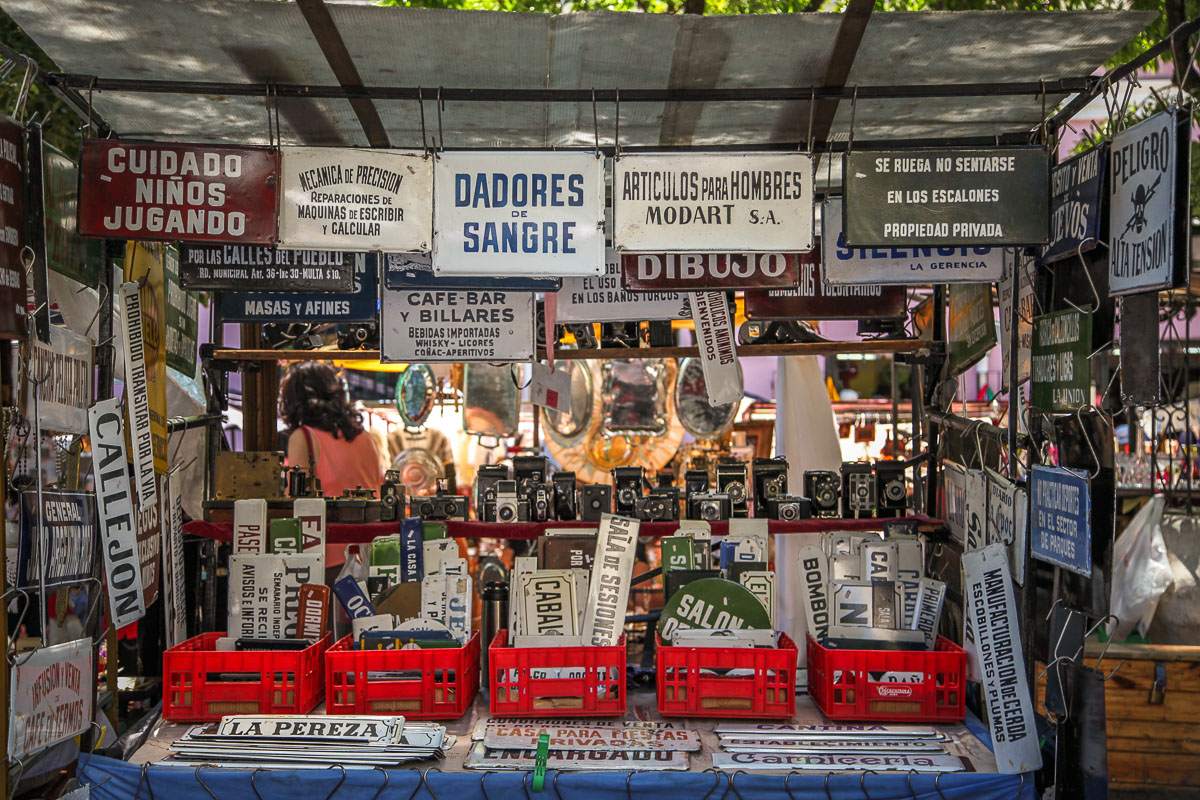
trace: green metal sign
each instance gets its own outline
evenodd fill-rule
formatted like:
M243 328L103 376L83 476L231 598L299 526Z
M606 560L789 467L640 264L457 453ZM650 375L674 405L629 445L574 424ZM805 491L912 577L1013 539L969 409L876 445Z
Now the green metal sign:
M949 341L949 357L947 363L947 376L953 376L962 372L981 358L996 345L996 326L992 303L991 284L950 284L949 289L949 317L948 321Z
M44 194L47 261L49 268L56 272L90 287L98 287L102 254L102 240L81 238L77 232L78 185L78 165L50 144L43 143Z
M772 626L769 616L761 601L747 588L735 582L719 578L709 578L692 582L672 595L663 608L658 627L659 634L664 644L670 644L676 632L681 629L715 629L722 630L763 629L770 630Z
M167 365L191 377L195 375L197 363L198 299L197 294L183 289L179 277L179 259L177 246L166 247L164 269L165 317Z
M1031 364L1032 406L1049 411L1074 411L1090 402L1091 367L1090 360L1092 325L1090 306L1084 306L1080 310L1070 309L1034 317L1034 323Z

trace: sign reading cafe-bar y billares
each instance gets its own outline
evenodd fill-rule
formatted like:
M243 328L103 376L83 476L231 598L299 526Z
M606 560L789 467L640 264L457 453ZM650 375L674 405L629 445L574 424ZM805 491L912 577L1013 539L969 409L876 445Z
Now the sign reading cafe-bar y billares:
M614 245L618 250L640 252L723 251L799 252L813 249L813 158L807 153L713 153L673 154L659 153L622 156L614 160Z
M852 247L897 246L929 246L1038 245L1046 242L1049 231L1049 160L1047 151L1040 147L998 149L855 151L845 155L844 223L845 243Z

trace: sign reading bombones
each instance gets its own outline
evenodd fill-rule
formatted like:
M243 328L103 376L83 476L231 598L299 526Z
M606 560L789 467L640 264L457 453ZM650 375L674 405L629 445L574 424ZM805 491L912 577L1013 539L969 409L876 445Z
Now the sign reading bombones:
M1110 163L1109 292L1114 295L1175 287L1184 277L1190 253L1188 243L1190 234L1189 193L1191 121L1190 109L1168 109L1115 135L1111 146Z
M632 291L655 291L670 290L697 291L709 289L725 290L755 288L795 287L798 282L798 257L792 253L649 253L622 255L622 279L626 288Z
M621 156L614 160L614 245L618 250L656 252L745 250L749 246L757 252L805 252L813 247L813 178L812 157L806 153L660 154Z
M1041 250L1039 260L1044 263L1054 262L1073 254L1094 248L1099 242L1105 166L1108 156L1108 147L1104 143L1061 163L1051 172L1051 227L1049 243Z
M1074 411L1089 402L1091 378L1089 357L1092 337L1090 307L1085 306L1080 310L1070 309L1034 317L1031 362L1032 405L1043 410L1056 411Z
M151 241L196 241L270 244L275 236L277 204L277 154L269 148L233 148L198 145L151 144L109 139L86 139L82 150L79 231L84 236Z
M590 153L501 151L497 152L443 152L435 176L434 242L433 265L437 275L487 274L576 276L601 274L604 261L604 181L602 157Z
M260 246L214 245L200 245L182 244L180 248L180 275L182 286L190 290L270 291L284 285L295 291L316 292L346 292L352 289L354 264L364 255L340 251L291 250Z
M379 250L405 252L429 252L432 223L434 158L420 151L383 149L285 147L281 149L281 178L283 199L279 222L279 241L285 247L343 250Z
M821 273L819 251L799 256L799 284L793 289L747 290L745 294L746 317L753 319L849 319L890 318L902 316L906 309L906 290L900 286L888 286L877 283L836 285L826 284Z
M687 292L632 292L624 289L622 262L615 250L607 250L604 275L565 279L558 295L556 318L558 322L608 322L683 319L691 317Z
M1049 156L1041 146L1020 148L887 151L856 151L845 154L844 222L845 242L851 247L902 246L1040 245L1047 241L1049 230Z
M384 290L381 308L381 361L388 362L432 361L528 361L534 357L534 295L530 292L476 291L437 291L416 289Z

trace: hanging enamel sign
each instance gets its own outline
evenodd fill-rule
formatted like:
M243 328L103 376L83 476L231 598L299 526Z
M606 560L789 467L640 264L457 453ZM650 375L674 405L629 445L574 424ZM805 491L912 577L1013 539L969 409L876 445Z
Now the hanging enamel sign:
M647 252L709 251L802 252L813 248L813 156L803 153L655 153L621 156L613 162L614 246L620 251Z
M529 292L474 290L451 291L413 289L385 290L381 306L381 362L399 362L530 361L534 353L534 294Z
M1034 407L1048 411L1074 411L1089 402L1091 387L1091 362L1092 322L1091 307L1085 306L1080 309L1071 308L1034 317L1031 351L1031 402Z
M947 375L957 375L981 359L996 343L996 330L990 284L955 284L948 288L948 308L949 352L946 364Z
M121 309L121 344L124 357L126 396L131 427L130 435L139 504L145 507L157 504L157 495L151 422L142 317L141 294L139 284L134 281L121 284L118 295Z
M1032 469L1030 485L1032 528L1031 551L1033 558L1055 565L1087 577L1092 573L1090 484L1086 474L1065 468L1036 465Z
M434 273L431 255L422 253L385 253L380 255L383 266L383 289L418 288L440 290L479 289L536 292L556 292L562 286L563 280L557 277L455 276L439 276Z
M19 759L88 730L92 723L92 703L95 676L93 647L90 639L84 638L38 649L27 657L18 660L12 671L11 708L6 756L10 760Z
M1049 243L1041 249L1038 260L1043 263L1050 263L1094 248L1099 244L1104 190L1105 169L1108 159L1108 145L1105 143L1064 161L1051 171L1051 227Z
M50 344L44 344L34 336L30 348L29 375L39 381L37 410L43 430L65 433L87 434L87 410L92 402L93 379L92 344L88 339L58 325L51 325L50 330ZM34 381L26 383L25 415L32 417L34 413Z
M904 316L906 309L906 289L877 283L836 285L825 282L821 270L821 254L818 248L809 253L799 254L799 282L795 288L745 290L746 316L751 319L782 320L894 318Z
M281 147L281 180L282 194L279 218L279 243L283 247L359 251L429 252L432 228L434 157L417 150L311 147Z
M206 245L180 244L180 281L183 288L191 290L244 291L271 291L284 286L296 292L349 292L353 287L355 262L364 256L342 251L292 250L252 245Z
M1029 379L1031 367L1030 363L1033 333L1033 319L1035 311L1034 284L1034 263L1032 259L1018 254L1015 269L1011 258L1006 258L1004 275L997 283L1000 313L1002 361L1002 388L1007 391L1010 375L1010 369L1014 292L1016 297L1018 319L1017 324L1018 382L1023 382Z
M24 134L23 126L4 115L0 115L0 338L20 338L26 335L25 313L27 308L26 273L21 257L23 246L26 242L26 190Z
M561 277L602 274L604 261L604 161L597 154L573 152L479 151L442 153L435 174L434 248L433 265L437 275L527 275Z
M680 253L657 252L650 253L626 254L622 256L622 278L625 288L631 291L684 291L783 288L797 287L799 278L799 254L778 252Z
M345 293L298 293L270 291L237 292L231 291L221 292L219 304L222 319L227 322L332 322L341 323L374 321L379 300L376 255L359 253L354 256L352 291Z
M688 319L691 315L687 292L664 291L654 292L625 290L622 260L614 250L607 249L604 275L565 279L558 294L557 321L561 323L582 322L609 322Z
M20 530L17 550L15 587L39 590L43 583L47 589L86 582L92 573L97 542L95 499L93 493L43 489L40 504L37 490L25 490L20 495ZM44 538L46 557L41 556L40 541Z
M603 514L601 520L596 543L596 559L594 563L582 628L585 643L595 646L612 646L617 644L623 632L623 622L629 590L640 522L627 517Z
M966 509L965 495L967 490L967 481L966 472L962 466L954 462L943 461L943 488L942 497L944 505L944 517L952 538L965 545L967 532Z
M691 294L692 313L709 406L715 407L729 403L740 402L744 394L742 370L737 356L732 319L725 292L696 292Z

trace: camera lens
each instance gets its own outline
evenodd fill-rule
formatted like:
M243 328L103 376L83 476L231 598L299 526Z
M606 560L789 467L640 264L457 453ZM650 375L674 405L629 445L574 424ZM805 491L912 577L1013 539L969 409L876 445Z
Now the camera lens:
M719 507L717 503L709 502L704 502L700 508L700 515L702 520L713 521L718 520L720 517Z
M497 514L499 521L508 522L512 521L515 516L515 509L510 505L505 505L498 508Z
M731 482L725 487L732 503L739 504L745 500L746 496L746 491L744 485L739 482Z
M430 502L422 502L419 506L419 514L422 516L427 516L432 515L434 508L433 504Z
M789 503L780 505L778 511L778 516L780 520L787 521L794 521L799 518L798 507L794 504Z

